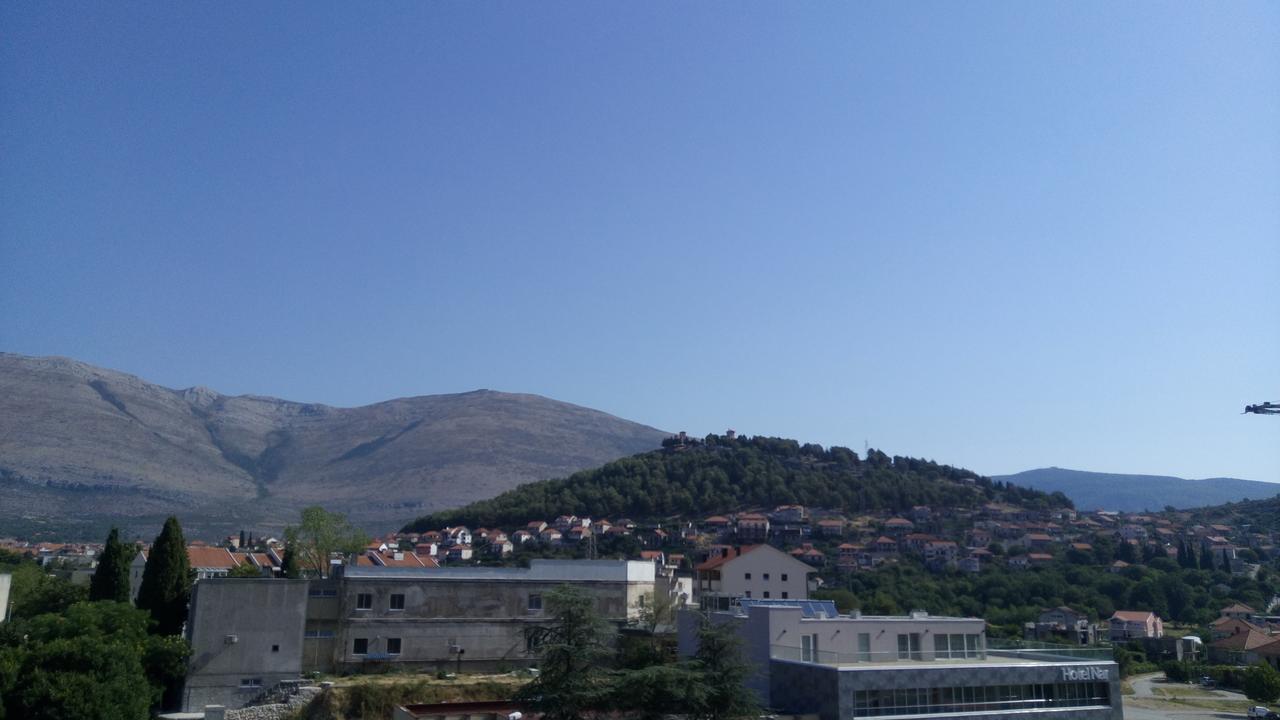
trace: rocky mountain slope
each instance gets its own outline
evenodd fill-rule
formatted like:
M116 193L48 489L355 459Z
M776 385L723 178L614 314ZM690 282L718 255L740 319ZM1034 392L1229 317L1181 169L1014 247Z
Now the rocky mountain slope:
M226 396L206 388L171 390L126 374L63 358L42 358L0 353L0 496L0 535L40 523L63 524L119 522L150 532L156 518L175 511L195 529L252 526L268 529L294 520L300 507L320 503L372 528L391 527L417 515L491 497L524 482L559 476L657 447L666 433L594 410L537 396L487 391L396 399L359 408L340 408L255 396Z
M993 477L999 480L1048 492L1060 491L1067 495L1079 509L1088 510L1096 509L1135 512L1163 509L1166 505L1181 509L1216 505L1251 498L1266 498L1280 494L1280 484L1230 478L1215 478L1196 480L1167 476L1116 474L1079 471L1053 467L1026 471L1012 475Z

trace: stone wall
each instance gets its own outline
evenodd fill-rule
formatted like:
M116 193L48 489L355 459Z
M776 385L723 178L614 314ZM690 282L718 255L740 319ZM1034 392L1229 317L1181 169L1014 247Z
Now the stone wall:
M321 688L308 686L299 688L282 702L278 702L236 709L230 709L225 712L225 720L282 720L295 711L307 705L318 695L322 692Z

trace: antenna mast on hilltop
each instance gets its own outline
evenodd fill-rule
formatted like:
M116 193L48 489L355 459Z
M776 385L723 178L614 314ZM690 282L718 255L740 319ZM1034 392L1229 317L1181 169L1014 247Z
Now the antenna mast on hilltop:
M1260 415L1265 414L1280 414L1280 403L1265 402L1260 404L1246 406L1243 414L1251 413Z

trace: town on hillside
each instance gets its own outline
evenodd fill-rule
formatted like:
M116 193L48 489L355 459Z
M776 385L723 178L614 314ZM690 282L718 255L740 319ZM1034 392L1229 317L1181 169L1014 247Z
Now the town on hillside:
M809 620L883 622L855 607L837 610L833 599L849 580L898 567L913 567L937 576L1034 573L1052 565L1084 565L1127 577L1146 567L1205 569L1235 581L1252 579L1280 556L1275 533L1242 525L1196 524L1189 513L1078 512L1067 508L1036 510L1000 502L971 509L916 507L901 513L867 513L854 516L793 504L663 523L564 515L530 519L516 527L447 527L419 532L388 532L350 554L335 552L306 580L287 579L285 540L242 532L216 543L188 542L186 552L194 583L186 631L195 658L184 686L184 709L215 705L240 707L309 673L383 672L387 667L493 670L531 663L535 650L522 639L522 623L544 621L545 599L561 583L589 587L604 615L626 625L644 615L646 604L744 618L763 623L783 622L782 609L793 607ZM1149 607L1116 608L1107 618L1070 606L1045 607L1013 637L981 621L952 637L943 657L981 655L1015 646L1103 648L1110 662L1109 643L1134 648L1152 661L1188 659L1222 665L1280 664L1280 597L1256 607L1231 599L1231 583L1221 586L1222 603L1205 637L1165 632L1169 620ZM89 583L103 546L90 543L30 543L9 539L1 547L75 583ZM925 657L909 632L904 645L881 649L830 646L840 660ZM137 548L129 564L130 597L136 599L151 548ZM815 643L771 650L817 662L827 650ZM907 616L923 623L952 621L915 609ZM256 654L264 638L274 639L266 656Z

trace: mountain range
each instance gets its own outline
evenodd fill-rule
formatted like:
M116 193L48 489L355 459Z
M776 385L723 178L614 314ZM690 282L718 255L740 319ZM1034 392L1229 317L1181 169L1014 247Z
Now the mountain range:
M1250 499L1268 498L1280 494L1280 484L1231 478L1213 478L1197 480L1167 476L1101 473L1051 467L1025 471L1014 475L993 476L993 480L999 480L1048 492L1061 491L1081 510L1145 511L1163 510L1167 505L1179 509L1203 507Z
M0 353L0 528L0 534L28 534L43 526L59 529L64 537L79 534L95 537L107 523L116 523L149 539L167 514L176 513L197 536L243 528L276 529L296 519L301 508L315 503L345 513L366 528L382 530L416 516L497 495L524 482L562 476L657 447L668 433L591 409L534 395L479 390L465 393L401 398L353 409L249 395L228 396L206 388L169 389L130 375L65 358Z

